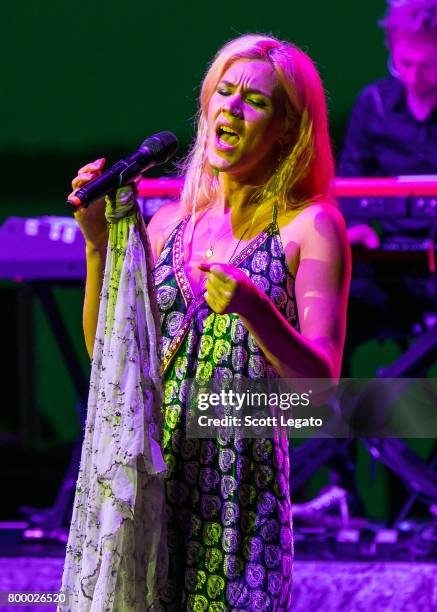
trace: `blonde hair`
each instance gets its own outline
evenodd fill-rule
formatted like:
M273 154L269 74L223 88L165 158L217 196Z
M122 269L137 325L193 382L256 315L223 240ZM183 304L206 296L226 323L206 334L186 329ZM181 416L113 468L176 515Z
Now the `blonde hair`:
M259 187L253 195L254 201L261 202L272 195L280 208L296 208L304 202L331 199L331 188L334 171L332 148L329 136L325 96L320 77L311 59L294 45L266 35L248 34L230 41L220 49L210 65L202 84L197 122L197 135L193 146L180 168L185 177L181 198L183 208L194 216L196 212L206 209L214 199L218 188L218 180L207 160L207 123L206 119L209 102L223 74L232 64L241 59L264 60L272 65L286 97L286 118L295 129L294 135L265 184Z
M387 44L390 49L399 37L416 37L425 38L436 43L437 37L437 0L389 0L386 16L377 23L385 30Z

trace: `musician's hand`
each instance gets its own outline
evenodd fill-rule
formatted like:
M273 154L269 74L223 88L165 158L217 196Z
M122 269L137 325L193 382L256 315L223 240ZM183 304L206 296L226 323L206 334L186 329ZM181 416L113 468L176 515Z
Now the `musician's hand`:
M106 206L104 197L92 203L88 208L79 207L74 214L83 234L88 248L97 250L105 247L107 240L107 224L105 216L105 208ZM78 189L101 175L106 159L104 157L82 167L78 172L77 176L73 179L71 184L73 189L72 193L68 197L75 194Z
M245 316L247 315L258 294L258 289L251 279L243 272L231 264L219 263L202 263L197 266L201 270L207 272L207 280L205 288L205 299L214 312L221 314L230 313L235 313Z
M375 230L371 227L367 225L363 224L359 224L354 226L347 229L347 234L351 245L359 244L369 249L377 249L380 245L380 240L378 235Z

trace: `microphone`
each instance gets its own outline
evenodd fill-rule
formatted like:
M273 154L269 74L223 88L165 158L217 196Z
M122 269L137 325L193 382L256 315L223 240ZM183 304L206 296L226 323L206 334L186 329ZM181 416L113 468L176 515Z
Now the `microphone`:
M125 159L120 160L95 179L82 187L72 196L67 200L67 204L75 210L81 206L87 208L89 204L113 190L127 184L150 168L168 161L175 154L178 144L178 140L172 132L164 131L153 135L145 140L138 150Z

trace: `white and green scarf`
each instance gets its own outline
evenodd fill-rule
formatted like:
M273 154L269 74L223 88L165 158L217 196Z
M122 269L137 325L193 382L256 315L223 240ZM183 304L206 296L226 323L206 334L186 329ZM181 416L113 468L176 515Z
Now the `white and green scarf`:
M155 303L152 275L153 263L142 217L137 210L132 190L128 187L118 190L114 201L107 200L106 216L109 223L109 240L92 364L88 409L78 478L61 588L68 598L66 604L58 607L58 611L103 612L138 612L158 609L157 594L159 585L165 578L168 564L164 518L164 488L163 475L166 468L160 446L161 424L161 366L159 358L159 314Z

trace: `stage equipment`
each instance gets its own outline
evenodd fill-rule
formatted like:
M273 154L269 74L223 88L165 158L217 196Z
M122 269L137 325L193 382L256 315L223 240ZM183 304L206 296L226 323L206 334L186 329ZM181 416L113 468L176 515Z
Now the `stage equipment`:
M335 195L339 197L361 197L424 196L437 197L437 175L421 175L419 176L405 176L385 178L335 178L333 186ZM170 177L168 178L148 178L140 181L138 185L138 193L140 197L146 197L165 196L171 198L177 198L180 194L183 184L183 178Z
M50 216L32 218L12 217L8 218L0 228L0 278L21 281L77 281L84 279L86 271L85 252L85 242L75 218Z

